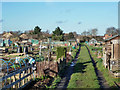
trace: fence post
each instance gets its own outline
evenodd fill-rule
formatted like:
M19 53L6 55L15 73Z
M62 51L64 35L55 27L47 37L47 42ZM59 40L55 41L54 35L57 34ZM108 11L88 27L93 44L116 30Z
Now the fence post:
M19 85L19 89L21 86L21 69L20 71L19 78L20 80Z
M33 76L34 81L35 79L34 70L32 68ZM34 64L31 66L34 67Z

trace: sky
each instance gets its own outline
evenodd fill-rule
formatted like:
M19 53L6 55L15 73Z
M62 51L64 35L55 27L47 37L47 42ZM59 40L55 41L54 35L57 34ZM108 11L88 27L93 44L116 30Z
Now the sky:
M1 24L2 22L2 31L15 31L19 30L23 31L30 30L34 29L35 26L39 26L42 30L43 31L49 30L51 34L54 29L59 26L63 31L65 33L73 32L75 31L79 34L83 32L83 31L87 31L96 28L98 29L98 35L104 35L107 28L109 27L113 27L118 28L118 2L2 2L2 18L0 21Z

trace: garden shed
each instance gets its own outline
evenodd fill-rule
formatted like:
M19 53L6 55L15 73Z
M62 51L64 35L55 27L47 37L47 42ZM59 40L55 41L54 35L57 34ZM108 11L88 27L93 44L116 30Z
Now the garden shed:
M0 40L0 46L4 46L4 41L1 37Z
M97 40L93 38L89 41L89 45L93 45L97 43Z
M28 41L32 43L34 45L40 44L39 43L39 41L34 39L29 39Z
M120 52L120 35L114 35L114 36L109 38L105 40L105 47L103 49L103 56L104 60L103 58L103 63L107 69L108 68L110 71L115 72L117 72L115 73L119 72L120 68L120 54L119 56Z

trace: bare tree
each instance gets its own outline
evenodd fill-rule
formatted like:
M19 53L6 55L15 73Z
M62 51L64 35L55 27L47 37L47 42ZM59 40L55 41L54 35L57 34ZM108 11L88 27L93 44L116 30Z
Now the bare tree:
M116 29L115 27L109 27L108 29L107 27L106 34L108 34L111 35L109 34L115 35L120 33L120 29Z
M88 35L86 36L91 35L91 31L89 30L85 33Z
M48 30L47 29L45 33L48 34L51 32Z
M75 38L79 35L74 31L73 34Z
M86 36L91 35L91 31L89 29L88 31L84 31L80 34Z
M117 34L120 34L120 28L118 28L117 30L116 28Z
M81 34L81 35L86 36L87 34L86 30L85 32L84 30Z
M94 29L92 29L91 32L92 36L96 36L98 31L96 28Z

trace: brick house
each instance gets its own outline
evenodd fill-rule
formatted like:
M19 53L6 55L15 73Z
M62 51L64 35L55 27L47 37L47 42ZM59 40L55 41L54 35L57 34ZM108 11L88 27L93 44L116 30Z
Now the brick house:
M105 67L106 68L107 68L114 73L115 72L117 71L118 73L120 70L120 33L119 35L115 35L107 39L105 39L105 47L103 49L103 63Z

